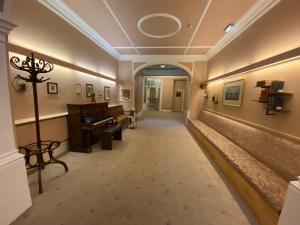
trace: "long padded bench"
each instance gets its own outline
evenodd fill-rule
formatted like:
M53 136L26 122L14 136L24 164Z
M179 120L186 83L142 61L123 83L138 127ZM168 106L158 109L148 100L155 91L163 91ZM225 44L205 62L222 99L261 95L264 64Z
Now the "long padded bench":
M282 208L289 181L296 180L300 173L300 145L267 132L235 121L204 110L202 110L198 119L188 121L188 126L193 135L200 143L236 189L257 217L261 224L266 225L276 225Z

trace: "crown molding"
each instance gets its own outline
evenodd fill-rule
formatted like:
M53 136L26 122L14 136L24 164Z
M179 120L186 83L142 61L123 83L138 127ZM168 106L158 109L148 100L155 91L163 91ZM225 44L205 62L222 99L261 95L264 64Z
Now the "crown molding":
M0 32L7 34L15 27L16 27L16 25L4 19L1 19L0 17Z
M180 49L189 47L187 46L140 46L134 47L126 46L128 47L124 46L117 46L112 48L117 49L135 49L133 48L140 49L154 49L152 48L157 49ZM193 49L211 48L214 46L191 46L188 48Z
M131 39L123 26L114 12L106 0L102 0L102 1L107 9L110 13L121 30L129 42L133 47L135 47L135 45ZM135 48L134 48L136 52L138 54L139 54L138 50Z
M221 38L212 49L209 50L207 54L208 60L209 60L213 57L218 53L243 32L248 28L255 22L270 10L282 0L259 0L246 12L234 26L234 30L232 32L228 33Z
M179 62L177 61L183 62L202 61L207 61L207 56L205 55L120 55L119 60L122 61L131 61L140 62L159 61L170 61Z
M194 31L191 37L187 47L185 51L184 55L186 55L188 51L190 46L191 46L192 42L193 41L195 36L197 33L200 26L201 25L204 18L207 12L212 1L213 0L208 0L205 6L204 10L202 14Z
M40 3L59 16L79 31L103 49L108 53L114 57L114 58L119 59L120 54L101 36L90 26L82 19L72 10L61 0L38 0Z

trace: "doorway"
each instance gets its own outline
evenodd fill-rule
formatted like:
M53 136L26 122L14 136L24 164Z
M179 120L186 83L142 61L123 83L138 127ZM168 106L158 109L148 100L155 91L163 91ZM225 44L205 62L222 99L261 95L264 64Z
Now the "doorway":
M161 88L161 80L158 78L145 78L144 81L144 110L147 111L160 111L160 106Z

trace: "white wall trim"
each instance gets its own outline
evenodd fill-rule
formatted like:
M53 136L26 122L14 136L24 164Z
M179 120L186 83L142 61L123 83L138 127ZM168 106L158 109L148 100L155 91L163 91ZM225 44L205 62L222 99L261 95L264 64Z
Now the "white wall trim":
M187 46L138 46L134 47L126 46L117 46L112 48L117 49L135 49L133 48L140 49L154 49L152 48L157 49L180 49L189 47ZM203 49L215 47L213 46L191 46L188 48L195 49Z
M3 43L7 42L6 37L9 33L16 25L10 22L9 22L6 20L0 18L0 42L5 42Z
M39 2L59 16L91 40L108 53L117 59L119 58L120 54L101 36L90 26L72 10L62 1L64 0L38 0Z
M167 61L165 60L176 62L180 61L181 62L203 61L207 61L208 60L206 55L120 55L119 60L122 61L133 61L137 62L154 61Z
M195 29L193 33L186 49L184 54L185 56L192 42L193 41L196 34L199 28L202 23L203 20L205 16L212 1L213 0L208 0L206 4L202 14Z
M146 67L151 66L157 64L169 64L175 66L176 66L183 69L184 70L188 73L190 78L192 78L193 74L193 72L187 67L180 63L172 61L168 61L161 59L162 60L155 61L151 61L147 63L145 63L137 67L133 72L133 77L135 77L137 73L137 72Z
M39 117L40 121L51 119L67 116L68 114L68 112L64 112L62 113L50 114L41 116ZM29 117L27 118L16 120L15 121L15 125L21 125L23 124L35 122L35 118L33 117Z
M244 14L234 26L234 28L232 32L228 33L221 38L215 45L212 49L209 50L207 54L208 60L209 60L213 57L230 43L255 22L270 10L282 0L259 0Z
M139 54L138 50L136 49L134 44L130 37L129 36L125 29L122 25L121 23L113 11L106 0L102 0L104 4L116 22L123 33L127 39L134 48L137 54Z
M12 163L17 160L22 159L20 158L24 158L24 155L20 154L17 150L13 150L13 151L8 152L4 154L0 155L0 169Z

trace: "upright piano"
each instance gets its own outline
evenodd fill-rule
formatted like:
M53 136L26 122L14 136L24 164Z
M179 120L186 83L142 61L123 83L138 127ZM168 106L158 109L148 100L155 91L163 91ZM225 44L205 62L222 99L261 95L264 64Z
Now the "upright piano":
M68 104L68 122L69 142L71 151L82 152L91 152L91 145L95 143L101 139L101 131L106 125L111 123L115 120L115 116L110 116L108 110L108 103L107 102L103 103L97 103L75 104Z

